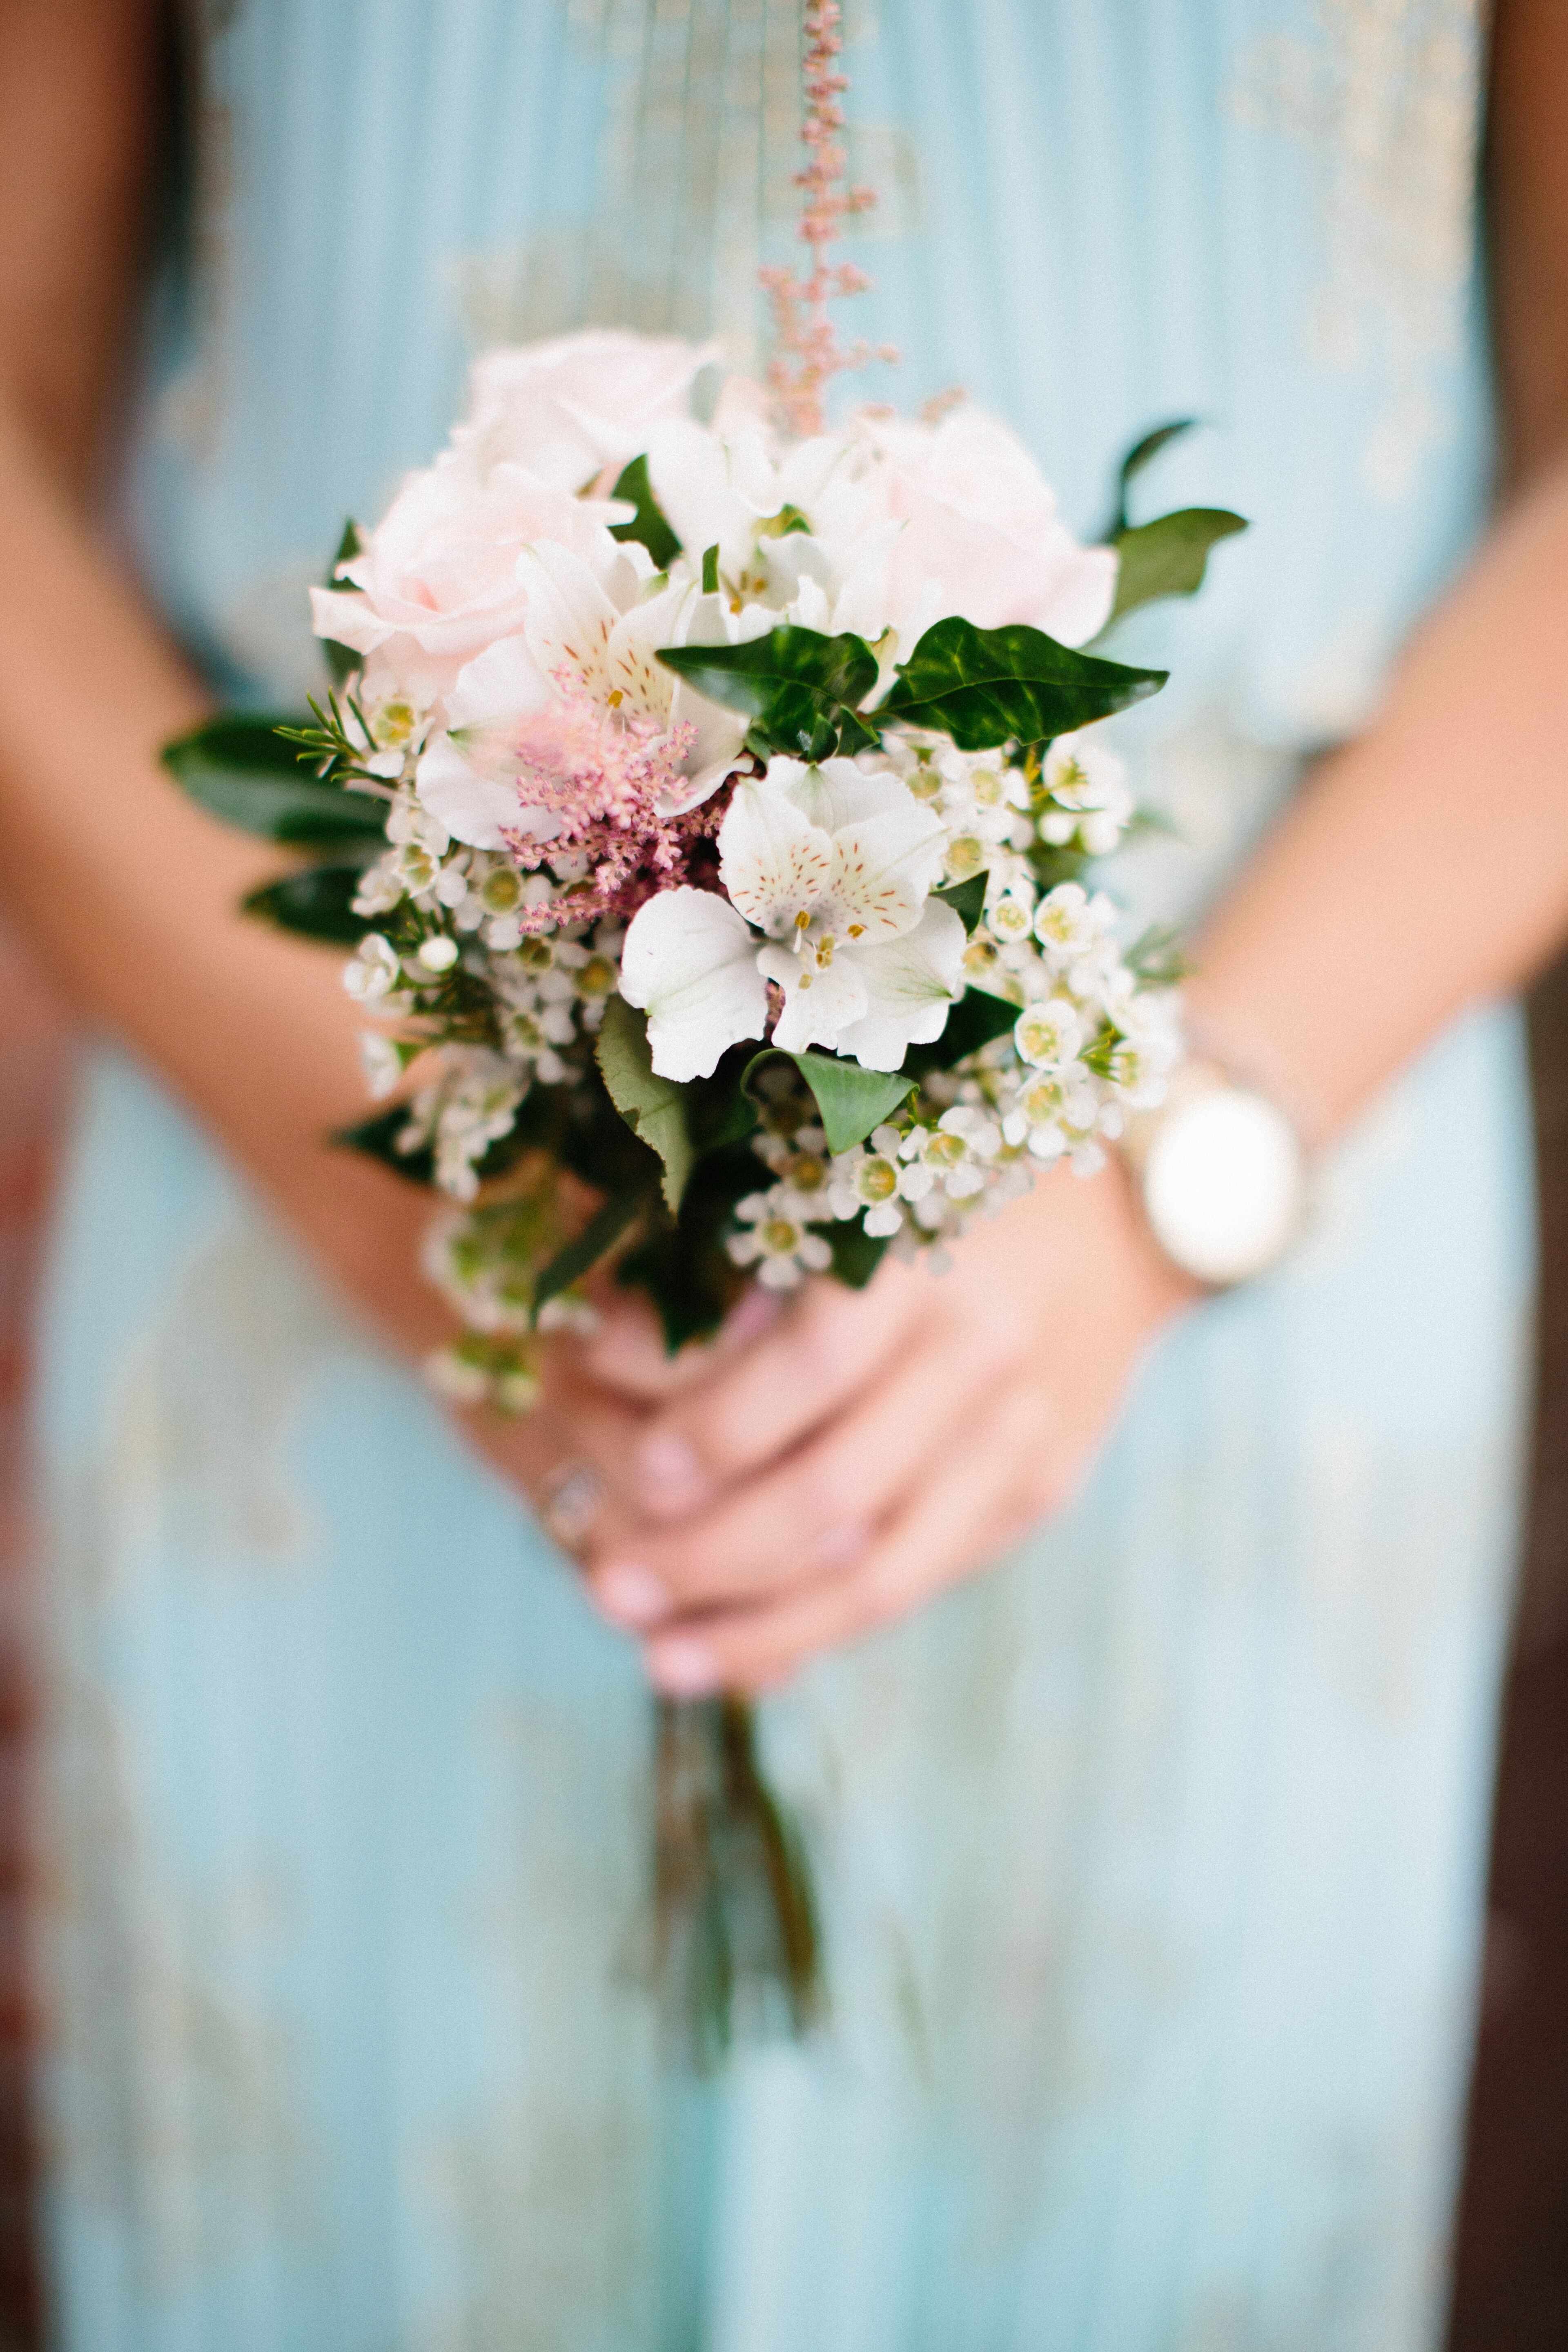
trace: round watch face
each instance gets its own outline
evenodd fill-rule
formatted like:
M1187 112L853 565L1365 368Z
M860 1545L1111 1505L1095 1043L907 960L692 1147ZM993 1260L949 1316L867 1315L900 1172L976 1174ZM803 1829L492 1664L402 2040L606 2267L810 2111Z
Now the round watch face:
M1237 1087L1218 1087L1174 1108L1158 1130L1145 1162L1142 1181L1145 1211L1155 1239L1176 1265L1200 1281L1222 1286L1268 1270L1287 1250L1300 1228L1305 1174L1300 1146L1289 1119L1266 1097Z

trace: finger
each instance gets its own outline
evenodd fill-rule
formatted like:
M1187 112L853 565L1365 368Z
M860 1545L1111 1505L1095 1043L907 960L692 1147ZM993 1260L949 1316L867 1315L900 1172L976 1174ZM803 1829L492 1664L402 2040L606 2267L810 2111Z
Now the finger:
M738 1486L700 1517L672 1526L644 1522L626 1547L603 1538L594 1544L588 1568L590 1595L614 1622L644 1627L675 1614L735 1601L754 1603L852 1564L930 1462L932 1449L952 1436L955 1400L987 1392L1007 1368L987 1362L983 1340L975 1339L963 1358L943 1340L928 1341L878 1379L853 1407L785 1460Z
M1029 1456L1016 1414L1004 1416L991 1442L956 1450L895 1514L856 1565L759 1607L722 1612L652 1637L644 1650L650 1680L665 1695L689 1696L721 1690L754 1691L783 1680L815 1655L858 1639L924 1604L940 1591L993 1559L1051 1506L1055 1474L1037 1457L1032 1471L1022 1468Z
M470 1444L517 1492L562 1549L579 1554L592 1542L625 1547L635 1542L642 1522L629 1488L628 1465L647 1416L552 1368L543 1396L531 1412L510 1418L485 1409L458 1416Z
M580 1344L579 1358L583 1370L603 1386L637 1402L661 1402L710 1376L713 1367L744 1349L779 1320L783 1303L776 1295L755 1286L746 1291L712 1339L690 1342L671 1355L658 1318L645 1299L623 1292L601 1302L599 1328Z
M858 1394L900 1343L906 1343L934 1288L922 1275L896 1265L885 1266L866 1291L853 1294L829 1282L813 1283L796 1295L774 1328L656 1414L638 1449L636 1465L638 1494L650 1517L688 1517L734 1480L779 1458Z

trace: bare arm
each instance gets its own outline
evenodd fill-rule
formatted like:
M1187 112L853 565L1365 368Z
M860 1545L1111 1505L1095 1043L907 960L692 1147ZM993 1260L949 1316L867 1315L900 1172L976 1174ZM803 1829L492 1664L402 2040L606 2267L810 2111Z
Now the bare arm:
M1465 1006L1526 984L1568 932L1568 739L1563 718L1568 678L1568 13L1557 0L1501 0L1496 21L1489 174L1498 368L1511 506L1470 572L1419 633L1396 670L1382 715L1363 738L1323 766L1219 912L1202 943L1197 1006L1243 1056L1277 1067L1320 1139L1332 1132L1428 1037Z
M961 1270L942 1283L889 1266L860 1299L816 1285L740 1363L676 1388L628 1320L599 1343L605 1377L667 1401L646 1442L643 1492L663 1528L633 1547L608 1539L591 1568L605 1612L644 1633L651 1672L671 1690L773 1681L813 1654L903 1613L997 1556L1069 1496L1093 1455L1149 1338L1186 1302L1182 1286L1154 1257L1115 1169L1085 1183L1058 1174L961 1244ZM1568 10L1559 0L1500 0L1490 170L1498 325L1513 494L1508 516L1399 664L1380 717L1361 740L1324 764L1225 900L1198 945L1197 1011L1237 1060L1276 1081L1324 1142L1454 1014L1526 982L1568 932Z
M237 916L237 897L279 861L184 802L156 764L158 746L202 715L205 692L94 530L93 494L137 289L157 119L156 8L146 0L0 0L0 881L11 916L85 1020L121 1039L217 1135L362 1314L411 1355L447 1335L447 1319L416 1273L426 1201L369 1164L323 1149L323 1139L362 1100L355 1013L340 987L336 959ZM486 1428L485 1448L521 1484L574 1452L599 1452L613 1486L634 1416L562 1381L558 1400L524 1429Z

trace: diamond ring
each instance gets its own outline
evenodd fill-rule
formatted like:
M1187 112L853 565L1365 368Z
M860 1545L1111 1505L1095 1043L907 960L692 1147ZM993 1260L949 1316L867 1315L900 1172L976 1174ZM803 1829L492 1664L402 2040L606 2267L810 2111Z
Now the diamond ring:
M541 1517L547 1530L563 1548L569 1550L585 1538L605 1498L607 1487L602 1475L588 1461L577 1460L560 1465L545 1481L541 1506Z

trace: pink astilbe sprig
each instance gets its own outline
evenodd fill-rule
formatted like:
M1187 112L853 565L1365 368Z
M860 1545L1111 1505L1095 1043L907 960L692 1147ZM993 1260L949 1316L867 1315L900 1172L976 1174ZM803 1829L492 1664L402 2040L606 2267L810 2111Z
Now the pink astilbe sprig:
M770 299L774 347L767 373L781 424L792 436L805 438L825 429L825 390L835 375L864 366L874 357L896 362L897 351L859 340L847 348L841 344L828 308L831 299L867 291L871 282L854 264L831 260L828 254L845 222L869 211L878 201L874 190L848 184L841 99L848 81L837 64L844 49L839 0L806 0L803 22L804 109L801 136L808 160L795 180L805 194L798 235L810 250L811 267L804 278L794 267L768 266L758 274Z
M659 814L688 782L682 767L695 745L697 730L689 720L663 728L651 714L606 711L569 668L555 674L558 702L521 720L509 747L521 803L547 810L557 821L551 839L542 841L521 828L500 828L508 848L519 866L531 872L548 865L566 886L562 895L522 914L523 929L530 931L614 915L627 919L654 893L695 879L714 863L711 845L729 796L712 798L679 816Z

